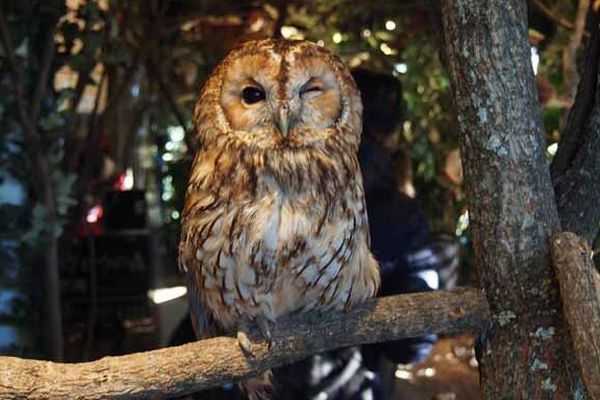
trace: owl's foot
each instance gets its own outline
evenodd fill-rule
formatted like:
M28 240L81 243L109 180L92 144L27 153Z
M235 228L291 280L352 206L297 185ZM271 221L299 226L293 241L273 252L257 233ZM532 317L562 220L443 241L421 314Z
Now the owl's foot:
M268 347L270 349L271 349L273 342L271 333L270 328L270 323L266 318L258 317L256 319L257 326L263 338L267 341Z
M249 330L247 324L244 322L239 322L237 328L237 338L238 344L246 356L250 357L254 357L252 350L252 344L250 339L248 335ZM262 337L267 343L269 349L271 349L273 342L271 332L271 325L269 320L258 316L255 320L259 331Z

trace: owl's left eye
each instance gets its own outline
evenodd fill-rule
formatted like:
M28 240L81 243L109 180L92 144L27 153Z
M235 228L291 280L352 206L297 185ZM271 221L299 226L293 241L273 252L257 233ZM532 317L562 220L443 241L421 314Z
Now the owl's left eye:
M248 86L243 89L242 94L243 101L247 104L254 104L261 101L265 100L266 95L263 89L256 87L252 86Z
M322 90L323 89L319 86L315 86L317 85L313 86L309 86L305 88L301 91L301 95L303 95L311 93L317 94L321 92Z

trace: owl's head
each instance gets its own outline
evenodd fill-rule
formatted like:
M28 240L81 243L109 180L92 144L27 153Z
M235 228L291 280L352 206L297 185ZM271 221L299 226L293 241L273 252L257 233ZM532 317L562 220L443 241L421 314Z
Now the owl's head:
M349 72L336 55L311 42L267 39L258 41L247 42L232 50L217 67L203 88L200 99L196 107L196 122L201 141L205 143L224 138L233 138L249 147L268 149L284 147L305 147L316 146L335 135L343 135L342 141L357 147L360 140L362 104L357 87Z

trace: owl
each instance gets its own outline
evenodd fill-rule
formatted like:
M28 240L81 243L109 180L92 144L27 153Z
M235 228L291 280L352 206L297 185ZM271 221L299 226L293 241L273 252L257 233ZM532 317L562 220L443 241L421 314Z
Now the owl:
M179 255L180 266L186 273L192 322L198 338L238 331L238 339L244 351L251 351L244 330L248 321L256 321L268 339L270 326L282 316L314 310L336 309L342 310L376 295L379 285L379 267L369 248L368 224L362 181L357 156L360 141L362 105L359 92L348 70L334 54L311 42L268 39L244 43L231 51L215 69L203 87L195 111L194 120L200 145L192 165L182 216L182 230ZM240 383L250 399L268 399L270 381L267 373Z

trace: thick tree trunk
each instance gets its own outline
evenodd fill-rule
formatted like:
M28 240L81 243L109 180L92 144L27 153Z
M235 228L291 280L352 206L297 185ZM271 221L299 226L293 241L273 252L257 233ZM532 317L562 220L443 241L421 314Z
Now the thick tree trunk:
M570 339L563 320L557 285L550 262L549 236L560 229L542 133L540 111L535 81L531 65L528 38L526 4L525 0L443 0L443 21L449 65L458 113L459 129L477 270L492 312L493 322L482 336L479 349L482 397L488 399L555 399L586 398Z

